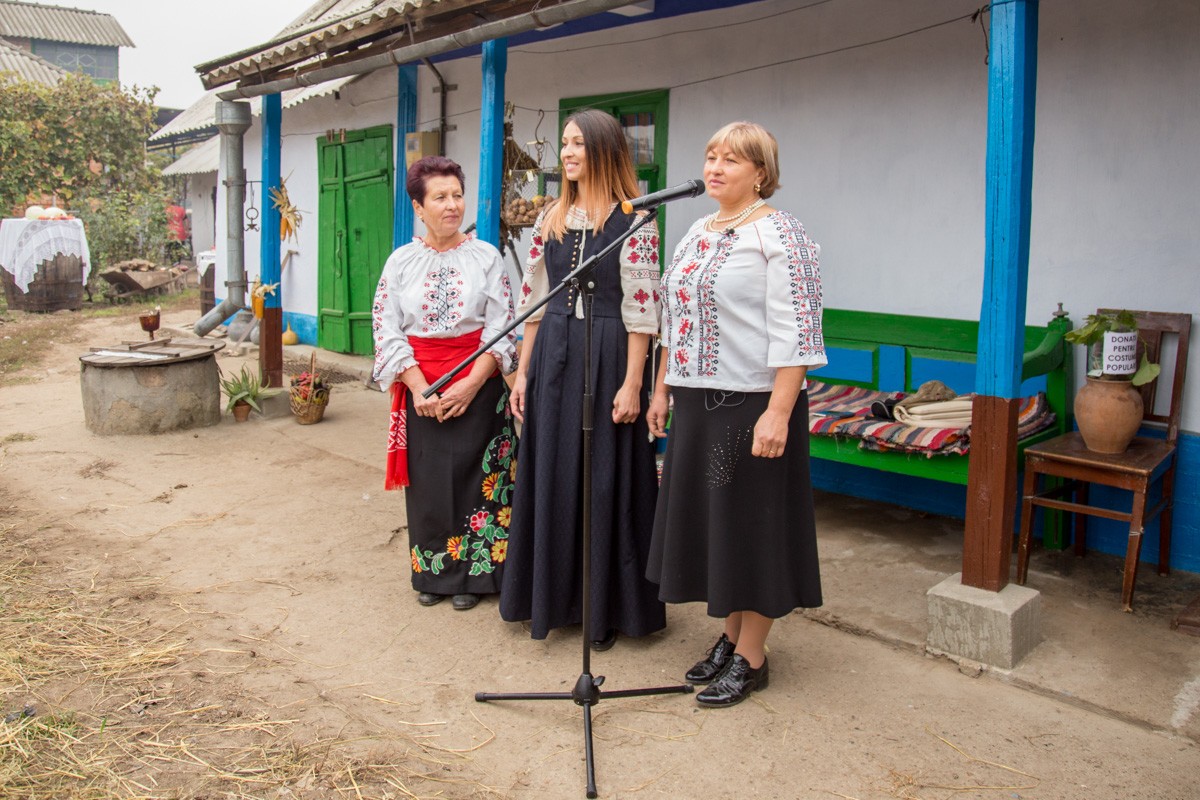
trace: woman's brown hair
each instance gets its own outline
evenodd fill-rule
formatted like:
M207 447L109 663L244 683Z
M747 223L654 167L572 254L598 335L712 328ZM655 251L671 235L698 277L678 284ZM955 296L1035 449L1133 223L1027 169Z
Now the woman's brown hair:
M586 160L582 192L579 183L564 179L561 197L547 208L542 223L542 232L560 241L566 233L566 211L573 205L581 207L595 223L594 231L598 233L607 221L613 205L638 196L639 189L625 134L618 121L607 113L593 109L584 109L569 116L563 124L575 123L582 133Z

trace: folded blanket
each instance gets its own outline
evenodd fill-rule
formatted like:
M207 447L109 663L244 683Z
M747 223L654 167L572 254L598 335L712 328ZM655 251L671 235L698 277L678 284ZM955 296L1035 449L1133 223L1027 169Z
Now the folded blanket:
M930 418L906 421L881 419L871 416L871 403L898 397L896 393L832 384L809 379L808 384L810 434L858 439L860 449L921 453L927 456L964 454L970 450L970 395L944 402L966 404L953 409L957 416L949 415L950 409L937 410L938 402L906 407L911 415L935 405ZM1018 420L1018 438L1023 439L1054 424L1057 418L1050 409L1044 393L1022 399ZM895 410L899 418L902 406L897 402ZM948 415L938 418L940 412Z
M972 403L972 396L968 395L945 401L924 403L917 405L905 405L902 400L893 410L896 421L909 425L920 426L963 428L971 425Z

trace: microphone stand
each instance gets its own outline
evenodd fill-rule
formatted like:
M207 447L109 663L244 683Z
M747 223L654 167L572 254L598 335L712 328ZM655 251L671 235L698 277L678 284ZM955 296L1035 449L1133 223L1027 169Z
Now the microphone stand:
M548 293L546 297L520 315L506 328L423 392L423 397L429 397L496 343L567 287L575 286L580 293L584 313L585 339L582 422L583 470L581 493L582 515L582 613L583 619L582 670L571 692L475 693L476 702L507 700L571 700L583 708L583 717L587 778L586 797L597 798L593 744L591 708L604 697L617 698L693 692L693 687L689 685L607 691L600 691L605 677L591 675L591 577L592 437L594 426L594 399L591 378L594 282L585 279L603 258L622 245L627 238L657 217L657 207L639 218L618 238L581 264Z

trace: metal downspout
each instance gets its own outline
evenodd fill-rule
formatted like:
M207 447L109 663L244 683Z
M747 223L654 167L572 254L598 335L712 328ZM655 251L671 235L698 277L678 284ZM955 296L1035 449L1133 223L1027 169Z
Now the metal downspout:
M429 58L425 58L421 60L428 67L435 77L439 84L440 100L439 154L444 157L447 151L446 145L447 123L447 85L441 73Z
M220 155L226 193L226 286L228 291L222 302L196 322L193 329L197 336L204 336L236 312L245 308L247 284L245 266L243 215L246 190L246 172L244 166L244 134L251 126L251 108L249 102L217 100L215 118L220 135Z

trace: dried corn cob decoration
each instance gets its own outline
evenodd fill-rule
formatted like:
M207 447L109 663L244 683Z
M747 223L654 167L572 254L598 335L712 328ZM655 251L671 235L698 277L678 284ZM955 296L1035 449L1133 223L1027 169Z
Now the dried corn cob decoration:
M280 213L280 241L285 241L290 238L295 238L302 221L302 214L295 205L291 203L286 186L286 179L281 179L279 188L271 187L269 193L273 207Z

